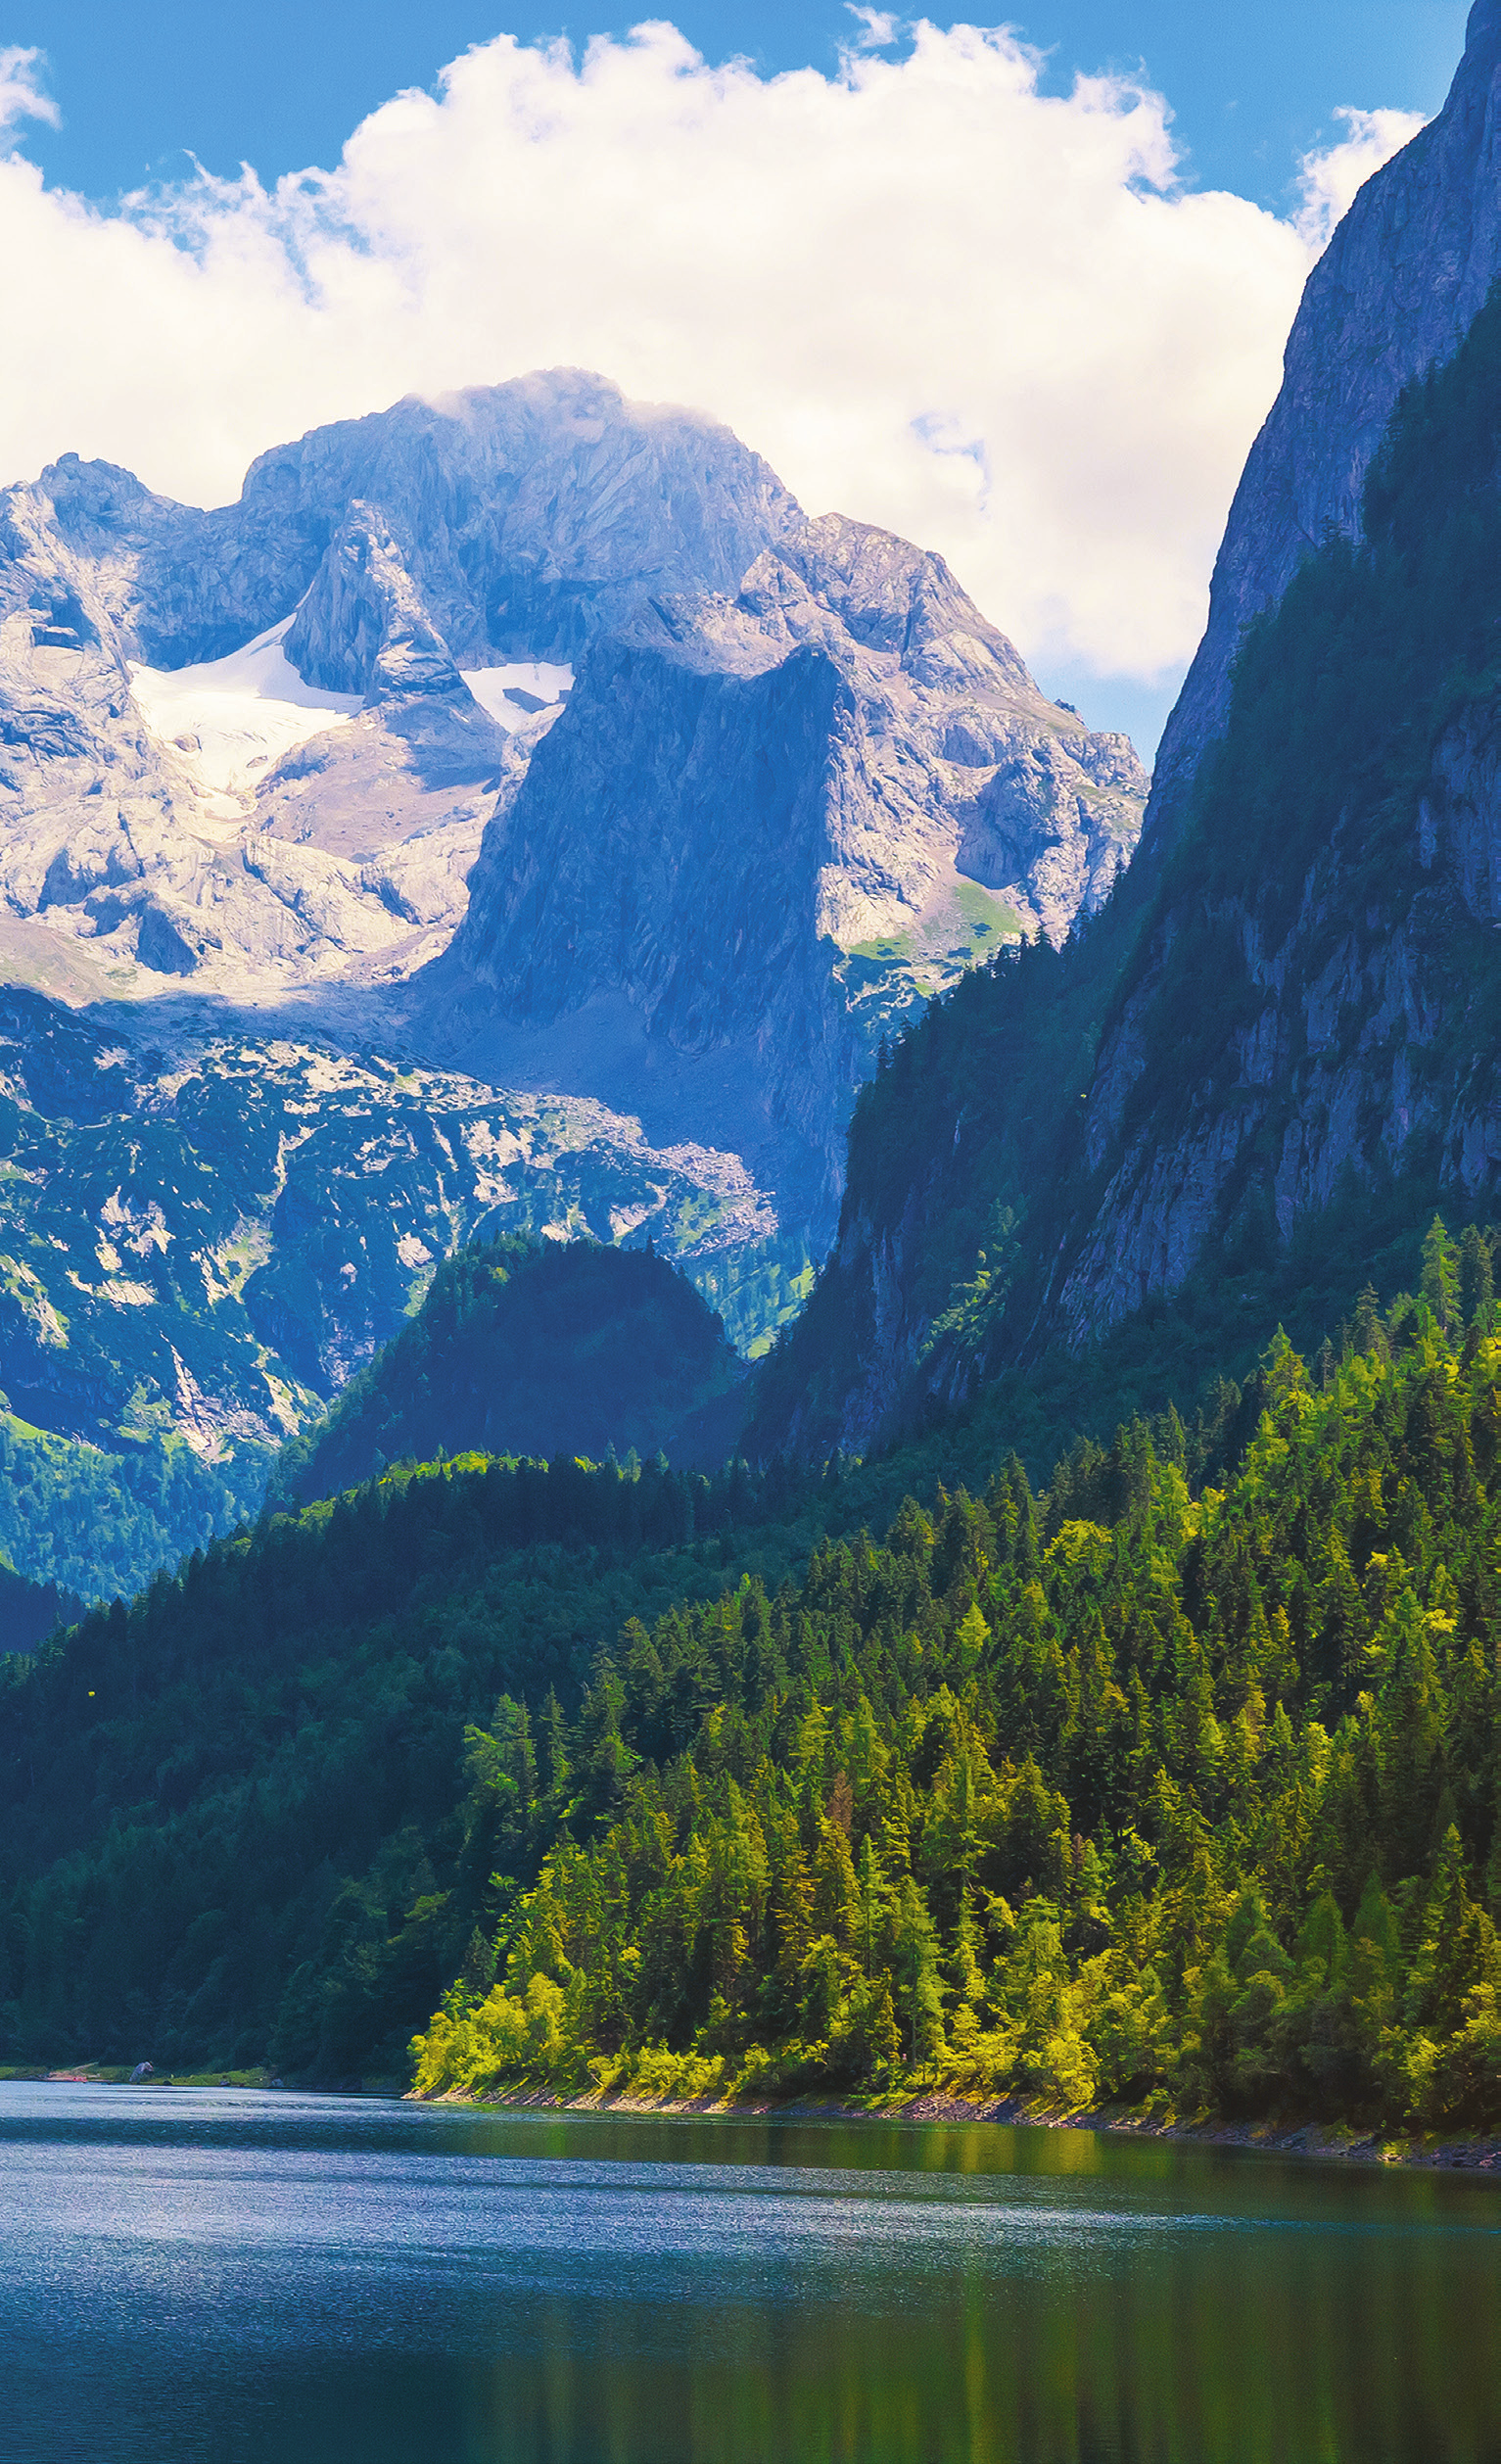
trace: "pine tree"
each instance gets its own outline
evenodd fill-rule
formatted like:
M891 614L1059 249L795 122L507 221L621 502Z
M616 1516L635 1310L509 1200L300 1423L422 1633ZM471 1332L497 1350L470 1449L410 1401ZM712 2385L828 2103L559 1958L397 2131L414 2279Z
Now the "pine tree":
M897 1988L897 2012L906 2039L907 2058L915 2068L925 2067L939 2051L943 2040L943 1991L939 1970L938 1935L916 1883L910 1874L904 1876L896 1894L891 1919L892 1966Z
M1460 1259L1440 1216L1435 1213L1423 1245L1422 1259L1421 1293L1440 1330L1448 1334L1458 1320L1460 1289Z
M1472 1223L1463 1233L1459 1253L1459 1303L1462 1322L1467 1330L1478 1326L1483 1332L1490 1329L1494 1289L1494 1272L1490 1242Z

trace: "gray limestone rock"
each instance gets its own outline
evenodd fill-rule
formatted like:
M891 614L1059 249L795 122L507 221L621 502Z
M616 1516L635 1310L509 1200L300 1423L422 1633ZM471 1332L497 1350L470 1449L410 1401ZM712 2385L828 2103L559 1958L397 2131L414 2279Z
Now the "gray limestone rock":
M149 876L159 908L214 907L214 933L199 950L206 988L241 997L308 980L399 981L437 954L458 922L484 821L557 710L556 688L509 702L502 721L474 698L460 672L542 660L558 667L649 590L716 589L734 581L764 545L801 517L786 491L727 431L689 413L630 404L605 380L562 370L322 429L254 464L237 504L207 513L154 497L126 472L66 454L33 485L0 494L0 899L19 920L51 910L53 925L109 947L87 956L101 990L144 989L166 946L153 925L139 944L139 904L85 912L65 885ZM280 626L290 680L365 706L367 725L327 730L279 759L274 742L224 788L197 725L155 729L141 669L172 674L225 659ZM291 905L282 893L288 877L244 854L262 838L292 837L308 850ZM395 850L405 888L389 895Z
M0 975L79 1004L135 1004L142 1038L214 1053L205 1078L240 1085L215 1027L266 1016L358 1053L397 1048L430 1070L391 1133L330 1133L258 1170L262 1192L286 1162L291 1193L254 1217L275 1254L228 1306L217 1266L204 1305L263 1350L270 1374L326 1394L367 1353L399 1289L387 1259L375 1313L360 1317L366 1268L317 1229L351 1219L350 1175L386 1173L404 1137L424 1156L418 1239L433 1249L432 1206L468 1225L495 1171L476 1162L473 1207L451 1196L468 1174L440 1120L459 1073L499 1106L609 1105L567 1220L639 1239L682 1190L683 1250L746 1341L785 1321L837 1203L849 1108L883 1037L916 1005L1023 930L1058 940L1102 898L1136 842L1147 783L1130 746L1049 701L937 556L837 515L810 521L760 458L700 414L628 403L604 379L566 369L334 425L259 458L235 504L206 512L159 498L124 472L66 454L32 485L0 492ZM33 1400L75 1433L123 1409L107 1357L136 1358L122 1330L161 1329L130 1373L163 1426L206 1451L265 1437L261 1369L215 1348L144 1272L84 1273L74 1251L117 1242L68 1224L72 1299L50 1301L63 1250L38 1257L16 1338L36 1351ZM250 1070L286 1086L289 1143L307 1102L262 1035ZM233 1179L239 1100L213 1098L214 1169ZM341 1120L390 1110L367 1070ZM53 1344L42 1299L88 1331ZM173 1256L198 1254L168 1207ZM144 1062L124 1114L150 1108Z
M1013 647L973 606L941 561L881 531L832 516L803 524L755 559L733 594L653 595L586 654L568 707L485 838L454 958L493 998L496 1020L533 1031L532 1067L545 1066L548 1043L578 1059L581 1019L596 1019L590 1067L607 1071L619 1050L622 998L641 1040L639 1070L672 1071L674 1058L717 1056L718 1085L674 1100L695 1106L695 1134L724 1140L724 1099L747 1109L736 1143L822 1239L833 1226L849 1104L881 1037L910 1006L1023 927L1061 940L1080 912L1098 906L1134 847L1147 782L1126 738L1097 736L1038 690Z
M236 504L206 513L154 497L124 472L66 455L34 484L0 495L0 902L37 950L30 978L51 981L61 958L101 996L159 994L167 980L237 1000L407 984L402 1030L435 1055L653 1112L654 1134L756 1154L806 1231L829 1228L849 1104L881 1037L912 1008L1021 928L1058 939L1102 898L1135 843L1147 782L1125 738L1098 736L1037 690L1013 646L969 601L940 558L837 515L809 522L765 464L726 430L692 413L626 403L602 378L559 371L332 426L259 458Z

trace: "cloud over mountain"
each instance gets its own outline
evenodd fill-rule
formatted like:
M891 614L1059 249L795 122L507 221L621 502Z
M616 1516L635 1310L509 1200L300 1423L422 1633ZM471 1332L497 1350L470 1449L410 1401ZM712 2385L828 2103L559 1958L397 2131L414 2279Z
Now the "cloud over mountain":
M917 24L884 57L885 16L875 11L836 77L806 70L766 81L743 63L712 69L665 23L573 51L498 37L449 66L436 94L400 93L355 130L339 165L263 187L253 172L132 197L115 213L51 190L22 156L0 164L0 291L11 364L27 374L0 403L0 479L24 477L67 447L127 463L159 489L209 503L234 495L250 456L290 433L392 400L568 362L605 368L633 395L702 403L765 452L811 510L833 506L939 548L1031 656L1144 677L1182 665L1199 634L1208 567L1238 468L1277 387L1282 345L1319 236L1317 212L1405 133L1396 115L1365 115L1309 170L1301 221L1183 186L1164 98L1122 79L1082 79L1063 97L1042 91L1040 58L1006 31ZM48 112L32 54L0 53L0 112Z

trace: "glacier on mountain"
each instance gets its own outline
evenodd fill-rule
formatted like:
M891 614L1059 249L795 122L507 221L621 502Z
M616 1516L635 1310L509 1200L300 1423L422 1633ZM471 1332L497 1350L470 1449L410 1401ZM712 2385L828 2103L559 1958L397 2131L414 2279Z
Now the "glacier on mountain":
M632 1186L648 1156L685 1192L670 1242L750 1349L789 1314L835 1216L845 1120L880 1041L919 1003L1024 931L1058 938L1102 898L1137 840L1147 782L1131 747L1049 700L938 557L841 516L810 519L759 456L700 413L629 403L600 377L563 369L327 427L259 458L235 504L205 512L156 497L125 472L67 453L31 484L0 491L0 980L75 1010L127 1060L117 1081L122 1136L158 1070L225 1070L229 1051L320 1048L359 1066L372 1148L414 1134L400 1073L606 1108L579 1183L580 1219L617 1239L645 1239L660 1199L603 1204L612 1139ZM218 1307L219 1269L96 1273L75 1210L44 1178L10 1231L14 1272L0 1293L0 1380L36 1347L34 1296L56 1280L26 1242L60 1242L89 1298L89 1414L68 1403L73 1436L159 1422L196 1445L207 1427L249 1430L245 1394L194 1367L195 1398L161 1362L218 1357L178 1319ZM329 1306L312 1273L284 1276L251 1385L314 1408L358 1353L318 1334ZM233 1102L199 1108L214 1167L243 1179ZM420 1237L452 1247L473 1217L444 1199L440 1169ZM110 1384L105 1328L130 1319L139 1376ZM541 1223L554 1220L542 1184L517 1199ZM317 1141L298 1173L316 1208ZM60 1350L50 1392L72 1394ZM101 1214L98 1255L119 1248Z

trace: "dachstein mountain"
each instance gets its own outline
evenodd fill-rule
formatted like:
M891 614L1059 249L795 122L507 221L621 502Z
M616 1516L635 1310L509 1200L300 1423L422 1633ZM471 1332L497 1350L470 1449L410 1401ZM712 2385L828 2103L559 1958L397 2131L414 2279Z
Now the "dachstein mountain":
M59 990L140 995L191 976L196 990L258 998L296 984L404 977L451 936L483 829L563 705L578 656L646 592L724 589L800 516L767 466L725 431L683 413L634 409L600 381L562 373L339 424L259 458L235 505L207 513L155 497L125 472L67 455L32 484L0 495L0 889L11 917L49 927L20 940L13 964L47 971Z
M245 1002L318 991L387 988L358 1018L399 1029L416 1055L640 1114L654 1142L729 1149L775 1194L787 1231L818 1240L832 1228L849 1099L889 1022L1018 929L1063 936L1077 911L1098 905L1135 843L1147 783L1130 746L1050 702L936 557L839 518L810 522L761 460L706 420L629 404L601 380L564 372L323 430L256 463L237 506L207 514L162 501L121 472L69 458L0 501L0 674L7 757L0 779L0 889L14 923L3 935L16 972L67 998L158 996L167 981Z
M198 1540L254 1493L265 1460L399 1329L443 1256L506 1230L656 1245L687 1269L742 1349L755 1350L794 1309L835 1219L848 1108L891 1024L1011 937L1058 939L1105 895L1137 839L1147 783L1130 746L1049 701L937 557L837 516L810 521L760 457L700 414L629 403L602 378L562 370L331 426L258 460L236 504L207 512L157 498L125 472L69 455L0 501L0 983L9 982L11 1169L0 1260L0 1376L20 1445L53 1448L28 1497L56 1493L58 1445L100 1449L117 1494L132 1462L147 1538L117 1534L116 1570ZM60 1553L47 1506L0 1533L23 1572L86 1588L86 1509ZM103 1475L70 1455L67 1477L97 1503Z
M1195 1382L1208 1348L1251 1356L1284 1315L1316 1343L1361 1279L1415 1283L1418 1239L1436 1207L1455 1224L1488 1212L1501 1175L1501 7L1485 0L1444 115L1367 185L1314 275L1290 345L1286 382L1237 499L1219 565L1210 632L1179 707L1140 858L1099 918L1060 955L1039 948L939 1004L859 1107L837 1254L763 1391L757 1443L859 1444L935 1398L966 1396L998 1372L1109 1342L1151 1351L1162 1380Z
M755 1178L821 1248L835 1221L850 1096L891 1023L1020 930L1061 941L1077 914L1098 907L1135 844L1146 782L1127 739L1097 735L1039 692L1014 650L964 595L941 561L868 526L832 517L797 524L755 559L732 593L650 594L589 653L565 715L536 751L523 785L488 829L453 956L491 1015L463 1055L485 1054L493 1067L578 1081L661 1134L659 1108L701 1142L743 1152Z

